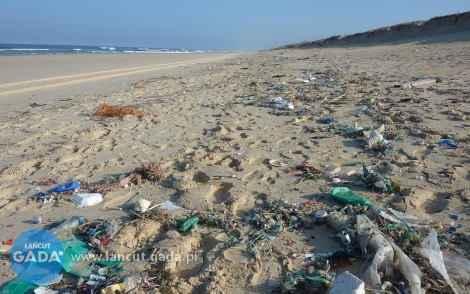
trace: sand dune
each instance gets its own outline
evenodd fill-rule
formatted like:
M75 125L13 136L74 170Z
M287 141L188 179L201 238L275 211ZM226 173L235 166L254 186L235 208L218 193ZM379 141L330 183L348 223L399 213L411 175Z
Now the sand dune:
M420 41L425 43L461 41L470 39L470 12L467 12L445 16L435 17L427 21L417 21L390 26L350 35L333 36L329 38L312 41L307 41L283 46L276 49L311 48L345 46L368 46L382 44L404 43Z

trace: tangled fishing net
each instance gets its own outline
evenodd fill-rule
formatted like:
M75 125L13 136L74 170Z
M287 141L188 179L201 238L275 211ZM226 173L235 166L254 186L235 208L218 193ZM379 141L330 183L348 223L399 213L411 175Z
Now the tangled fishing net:
M104 104L99 105L97 109L93 112L93 115L97 116L110 117L121 117L129 114L134 116L138 118L141 118L144 114L142 111L133 106L112 106L106 103L102 103Z

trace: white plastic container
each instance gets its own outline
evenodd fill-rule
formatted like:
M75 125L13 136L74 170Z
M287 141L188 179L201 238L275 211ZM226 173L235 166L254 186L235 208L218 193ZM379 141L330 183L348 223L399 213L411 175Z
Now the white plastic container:
M77 206L82 207L92 206L100 203L104 200L103 199L102 195L99 193L91 193L87 194L77 194L73 197L71 201L77 205Z

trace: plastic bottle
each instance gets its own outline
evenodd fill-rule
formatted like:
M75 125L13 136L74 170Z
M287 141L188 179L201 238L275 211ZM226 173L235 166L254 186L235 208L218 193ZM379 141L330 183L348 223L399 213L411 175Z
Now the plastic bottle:
M126 293L132 294L137 293L133 290L138 286L138 282L136 277L135 276L131 276L129 277L125 277L124 280L125 287Z
M373 206L370 202L370 201L356 194L347 188L345 187L336 187L338 188L334 188L331 192L331 195L337 200L344 203L354 205L360 205L364 206L373 207Z
M66 219L59 225L49 230L52 233L57 236L69 230L71 230L79 226L84 220L84 218L80 216L75 216Z

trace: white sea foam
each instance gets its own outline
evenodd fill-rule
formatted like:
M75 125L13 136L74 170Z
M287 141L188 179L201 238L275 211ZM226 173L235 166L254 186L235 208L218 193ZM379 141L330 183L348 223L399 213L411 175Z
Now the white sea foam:
M10 48L12 49L7 49L5 50L20 51L49 51L49 49L45 49L29 48Z

